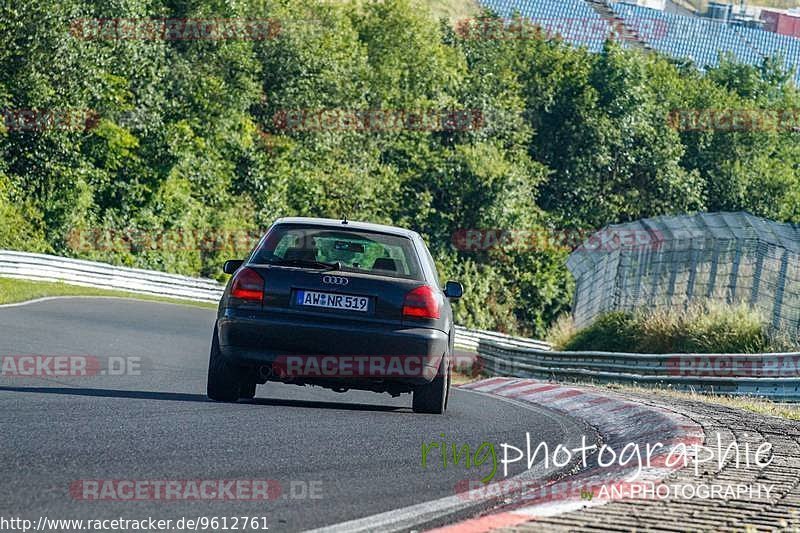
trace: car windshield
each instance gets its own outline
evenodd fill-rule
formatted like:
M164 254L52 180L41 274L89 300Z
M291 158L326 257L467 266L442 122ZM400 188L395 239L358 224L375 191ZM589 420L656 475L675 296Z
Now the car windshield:
M325 269L339 269L347 271L360 272L383 276L420 280L422 276L420 265L411 239L401 236L361 230L344 230L310 226L279 225L272 228L252 257L251 263L306 267Z

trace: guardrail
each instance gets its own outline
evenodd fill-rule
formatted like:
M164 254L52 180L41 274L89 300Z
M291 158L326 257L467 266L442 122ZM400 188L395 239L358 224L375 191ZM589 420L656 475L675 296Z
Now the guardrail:
M32 253L0 250L0 276L22 279L45 281L60 281L77 285L116 290L201 301L218 301L224 289L216 280L178 275L125 267L119 267L103 263Z
M0 250L0 276L22 279L45 281L60 281L71 284L92 287L201 301L215 302L220 299L224 287L213 279L199 278L126 267L120 267L98 262L60 257L43 254L13 251ZM500 340L512 346L545 350L550 349L549 345L541 341L517 338L494 332L479 330L472 330L457 326L455 343L459 348L475 352L480 342L491 340Z
M502 342L506 345L521 348L528 348L536 350L547 351L552 349L551 345L547 342L519 337L515 337L500 333L490 331L474 329L474 330L465 328L461 326L456 326L456 336L455 343L458 348L476 352L482 342L495 341Z
M482 361L484 370L490 374L505 376L629 383L643 385L654 384L682 389L726 394L764 396L783 401L800 401L800 353L745 355L660 355L594 352L556 352L545 342L514 337L496 332L468 329L457 325L455 344L462 349L477 352ZM215 302L220 298L223 288L216 280L171 274L40 254L0 250L0 276L43 281L61 281L72 284L193 300Z
M742 396L758 396L784 402L800 402L800 353L764 354L644 354L597 352L565 352L537 350L495 340L483 340L477 349L484 371L492 375L610 383L623 383L646 386L651 385L665 386L680 390Z

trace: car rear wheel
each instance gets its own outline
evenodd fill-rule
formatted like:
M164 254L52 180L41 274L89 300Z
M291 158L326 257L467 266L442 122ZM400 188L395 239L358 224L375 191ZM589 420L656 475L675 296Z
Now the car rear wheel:
M241 383L240 388L239 399L252 399L255 397L257 384L253 381L245 381Z
M449 394L450 376L450 363L449 358L444 357L440 365L440 371L431 383L421 386L413 391L412 408L413 412L417 413L438 414L443 414L446 408Z
M214 330L210 355L207 385L207 394L209 398L216 401L229 402L236 402L240 397L241 385L240 381L241 377L237 368L224 359L220 351L217 330L216 326Z

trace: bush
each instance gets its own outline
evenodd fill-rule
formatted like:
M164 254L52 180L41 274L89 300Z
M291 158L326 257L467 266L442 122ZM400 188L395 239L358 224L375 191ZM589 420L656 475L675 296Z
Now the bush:
M682 309L642 310L634 312L612 312L601 315L588 327L566 334L569 329L561 320L552 328L549 337L557 349L567 351L602 351L644 353L762 353L800 350L797 340L785 332L773 330L759 312L743 304L727 305L712 303L693 303Z

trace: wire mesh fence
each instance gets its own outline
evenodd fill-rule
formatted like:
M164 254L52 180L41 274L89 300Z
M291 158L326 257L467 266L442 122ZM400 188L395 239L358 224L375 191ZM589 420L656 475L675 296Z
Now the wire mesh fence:
M580 327L587 325L599 314L614 310L654 309L683 306L690 301L701 299L729 303L744 302L759 310L775 327L797 332L800 328L800 225L774 222L741 212L737 213L709 213L681 216L665 216L610 226L594 235L569 256L568 267L577 282L573 310L576 324Z

